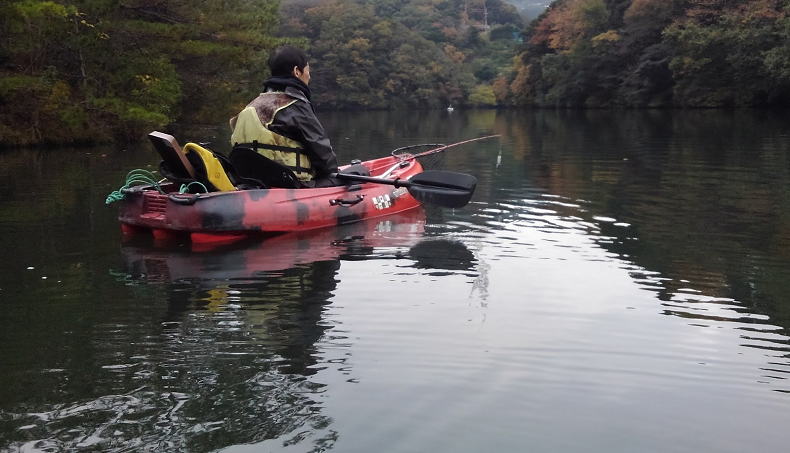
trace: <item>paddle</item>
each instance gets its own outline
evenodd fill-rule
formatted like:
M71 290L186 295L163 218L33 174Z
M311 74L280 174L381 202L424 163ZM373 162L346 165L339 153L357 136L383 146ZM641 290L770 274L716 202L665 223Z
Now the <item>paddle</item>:
M471 175L444 171L424 171L413 176L407 180L379 178L359 175L337 173L330 176L339 179L349 181L374 183L391 185L406 188L413 197L423 203L430 203L452 208L459 208L465 206L471 198L476 187L477 179Z

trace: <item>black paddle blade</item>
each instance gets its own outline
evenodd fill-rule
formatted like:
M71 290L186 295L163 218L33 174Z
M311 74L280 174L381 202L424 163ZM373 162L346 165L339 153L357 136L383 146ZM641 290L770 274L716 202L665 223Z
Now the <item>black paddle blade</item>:
M476 187L477 179L471 175L444 171L425 171L410 178L404 185L413 197L424 203L430 203L451 208L459 208L465 206L471 198Z
M408 179L411 183L425 185L449 188L466 191L474 192L478 180L473 176L467 174L444 171L438 171L432 170L430 171L424 171L415 175Z

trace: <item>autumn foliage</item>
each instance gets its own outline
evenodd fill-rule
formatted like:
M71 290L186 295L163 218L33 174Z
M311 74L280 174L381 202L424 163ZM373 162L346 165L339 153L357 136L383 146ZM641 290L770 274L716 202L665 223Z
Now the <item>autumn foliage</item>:
M514 7L498 0L331 0L306 7L299 5L287 5L282 9L283 20L290 27L283 32L294 37L306 37L309 41L309 52L314 73L313 82L316 105L322 108L359 109L420 109L453 106L494 106L499 104L494 89L495 80L509 73L512 59L520 43L519 32L523 24ZM501 98L504 103L507 97L506 92Z
M560 0L552 3L545 13L531 24L526 34L528 38L508 78L511 92L509 98L513 105L584 107L661 107L790 106L790 0Z

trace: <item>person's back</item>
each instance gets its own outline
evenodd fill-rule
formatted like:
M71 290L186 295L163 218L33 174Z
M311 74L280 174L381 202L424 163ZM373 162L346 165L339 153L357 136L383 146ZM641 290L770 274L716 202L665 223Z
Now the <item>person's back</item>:
M274 52L268 61L272 76L264 82L265 90L234 118L230 121L232 130L231 143L235 146L250 147L266 157L290 168L307 187L322 187L338 185L339 181L328 176L337 171L337 160L326 133L317 118L310 100L310 91L307 85L310 79L309 67L306 56L301 50L291 47L282 47Z

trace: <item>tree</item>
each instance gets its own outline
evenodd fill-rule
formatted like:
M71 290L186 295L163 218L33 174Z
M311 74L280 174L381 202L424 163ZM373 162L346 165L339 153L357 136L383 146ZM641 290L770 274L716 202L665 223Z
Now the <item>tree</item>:
M497 101L494 91L492 86L484 85L478 85L473 91L470 95L468 100L470 105L477 106L492 106L496 105Z
M63 1L21 0L0 5L0 17L5 26L0 29L0 58L4 63L0 73L0 101L9 106L0 113L0 144L26 144L46 142L103 141L115 138L138 139L151 129L165 126L175 120L213 123L227 118L258 89L265 65L266 51L280 42L273 37L278 24L276 0L234 1L208 0L199 4L138 0L119 2L100 0L69 0Z

